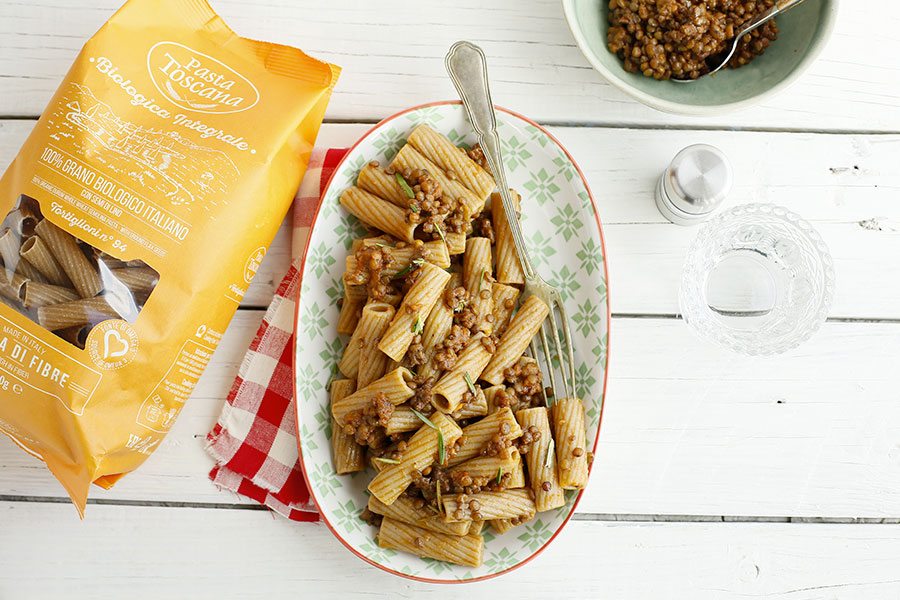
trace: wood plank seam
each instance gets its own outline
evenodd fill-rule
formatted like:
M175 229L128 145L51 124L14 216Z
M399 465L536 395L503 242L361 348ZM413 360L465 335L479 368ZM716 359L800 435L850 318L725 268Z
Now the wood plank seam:
M781 523L804 524L900 524L900 518L870 518L792 517L709 515L643 514L613 513L576 513L571 519L575 521L628 522L638 523L643 522L682 523L696 522L711 523ZM155 507L172 508L198 508L202 509L268 511L265 506L254 504L241 504L194 502L88 499L88 505L109 506ZM59 504L70 504L69 498L60 497L6 495L0 495L0 502Z
M643 131L678 130L702 132L753 133L776 133L809 134L852 136L856 135L877 136L890 136L900 134L900 130L847 129L771 127L698 125L661 126L656 124L626 124L609 121L593 121L559 120L548 119L540 122L545 127L586 128ZM375 125L383 119L377 118L370 119L362 118L325 118L322 125ZM30 114L26 115L6 114L0 116L0 120L19 121L36 121L41 115Z

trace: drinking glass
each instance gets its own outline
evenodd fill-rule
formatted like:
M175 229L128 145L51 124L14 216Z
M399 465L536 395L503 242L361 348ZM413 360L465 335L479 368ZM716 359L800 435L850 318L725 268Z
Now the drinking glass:
M797 346L811 336L826 318L833 297L835 281L832 258L824 241L808 222L784 208L767 204L748 204L738 206L714 218L703 227L689 249L681 280L680 303L683 319L700 335L735 351L750 355L768 355L780 353Z

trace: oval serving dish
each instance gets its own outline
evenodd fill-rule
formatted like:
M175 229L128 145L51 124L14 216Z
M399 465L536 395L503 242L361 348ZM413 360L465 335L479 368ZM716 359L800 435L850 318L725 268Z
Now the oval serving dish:
M484 564L477 568L460 567L378 547L375 537L377 530L359 519L368 499L366 487L373 475L369 470L343 477L334 473L330 448L331 418L327 388L347 340L336 333L344 265L352 240L365 234L365 228L338 204L341 192L355 183L358 171L372 159L388 164L417 124L427 123L457 144L472 144L474 139L460 103L446 102L414 107L380 122L353 146L336 169L327 186L313 225L301 268L303 277L296 318L295 387L301 463L311 494L327 526L350 551L371 564L396 575L434 583L477 581L500 575L528 562L543 550L563 528L574 511L582 492L569 491L564 507L536 515L536 519L498 536L485 527ZM538 272L562 291L571 320L579 393L585 402L589 445L596 451L606 380L609 315L605 253L599 216L582 173L559 142L540 126L514 113L499 108L498 123L510 185L522 194L522 225Z

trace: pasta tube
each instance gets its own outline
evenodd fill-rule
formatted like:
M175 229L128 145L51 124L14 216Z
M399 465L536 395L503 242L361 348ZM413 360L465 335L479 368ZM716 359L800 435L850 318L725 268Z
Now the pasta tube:
M495 192L491 197L492 209L492 224L494 229L496 242L496 278L498 282L506 284L524 284L524 274L509 224L504 211L500 194ZM513 195L517 212L520 204L520 197L514 190L510 190Z
M38 218L34 211L27 204L21 204L19 208L9 213L3 223L8 226L20 239L29 237L33 235Z
M497 187L493 177L470 158L447 138L427 125L423 124L414 129L407 141L427 158L446 171L452 171L458 180L475 193L482 200L482 206L492 191Z
M517 411L516 417L523 430L533 426L540 434L539 438L533 442L525 456L532 490L537 511L541 512L562 506L565 502L564 492L557 479L556 459L546 407L539 407Z
M72 284L62 267L54 257L46 243L39 236L32 236L24 241L20 250L20 254L43 275L48 283L59 286L70 287Z
M557 472L560 486L565 489L582 489L586 486L588 478L587 445L585 426L585 410L583 402L578 398L556 399L551 408L551 417L557 462Z
M390 202L395 205L405 209L409 206L410 200L398 181L395 175L389 174L376 164L369 163L361 169L357 179L357 186L362 189L381 198Z
M441 413L436 413L431 416L431 421L437 429L436 430L425 424L408 440L406 449L398 464L386 467L371 480L368 486L369 492L385 504L393 504L396 500L411 483L413 471L421 471L439 458L439 444L441 439L444 447L448 448L456 442L463 433L452 419Z
M94 248L93 255L98 264L103 263L109 270L128 268L132 266L138 267L143 265L142 261L130 261L133 262L139 262L142 264L136 265L129 265L129 261L124 261L120 259L116 258L111 255Z
M535 501L531 499L531 491L524 489L515 489L496 492L482 492L472 495L454 495L443 498L442 502L444 509L445 519L448 523L471 520L477 517L478 520L529 518L536 513Z
M360 340L357 385L364 387L384 375L387 370L389 358L376 347L379 342L395 313L394 307L385 303L370 302L363 309L360 324L364 325L367 329Z
M537 297L532 295L527 298L513 318L500 340L495 353L480 377L494 385L502 383L504 378L504 371L518 360L528 346L549 313L549 306Z
M386 433L389 435L417 430L421 424L421 420L416 416L411 407L405 406L400 406L395 409L390 418L386 427ZM455 420L467 419L487 414L487 402L481 389L477 389L477 393L473 401L460 407L450 416Z
M387 367L387 356L377 349L377 345L394 315L395 309L388 304L380 302L370 302L363 307L360 319L337 367L347 378L358 379L357 383L361 388L384 375Z
M6 229L0 237L0 257L9 273L15 272L20 260L20 240L16 234L10 229Z
M75 289L82 298L91 298L97 295L103 288L97 269L85 255L79 246L76 238L44 219L38 223L35 229L38 236L46 243L54 257L71 281Z
M12 301L17 304L23 300L24 286L28 279L17 273L12 273L6 269L0 269L0 296Z
M499 392L505 390L505 386L501 385L494 385L483 390L488 406L488 414L495 412L499 408L497 404L497 396Z
M332 417L332 427L331 444L336 474L344 474L361 471L365 468L365 449L354 441L354 437L345 433ZM355 390L355 383L347 378L332 381L330 389L330 398L332 404L343 399Z
M479 567L483 561L484 538L480 535L455 536L439 533L384 517L378 535L378 543L380 547L408 552L416 555L470 567Z
M491 353L486 344L489 340L480 333L470 339L465 349L461 352L455 365L441 377L433 387L432 404L440 411L446 413L453 413L459 407L466 392L471 391L470 386L474 387L474 382L478 380L482 372L491 359Z
M355 302L360 302L365 304L368 299L368 291L366 285L362 284L350 284L345 280L343 283L345 298Z
M483 209L486 197L482 198L475 194L459 182L450 178L441 168L418 151L411 145L407 143L398 153L391 164L391 168L400 171L422 169L428 172L440 185L444 196L456 201L463 207L466 218L471 219Z
M491 287L492 291L492 298L493 334L497 336L502 336L506 329L511 319L520 292L517 288L500 283L494 282Z
M505 485L506 489L511 489L525 487L526 483L523 464L522 456L517 449L513 448L511 452L514 464L510 472L510 479Z
M407 211L381 198L354 186L346 190L341 194L340 203L346 210L368 225L392 235L397 238L412 243L416 224L407 221Z
M370 242L381 244L383 250L393 258L392 262L381 270L382 275L392 277L402 271L408 270L413 259L420 254L422 259L443 269L450 267L450 256L446 245L440 239L423 243L418 240L410 244L405 244L401 247L386 246L383 242ZM349 254L345 260L345 277L359 272L357 257L353 254ZM369 241L363 243L368 245Z
M492 260L490 239L481 237L472 237L467 240L464 256L463 271L464 285L469 294L469 306L477 318L478 330L489 336L493 330L493 316L489 317L492 313Z
M416 430L422 425L422 421L418 418L410 406L397 406L391 415L385 428L387 436Z
M94 297L57 304L42 306L38 308L38 323L48 330L57 330L92 323L97 323L104 320L120 318L119 314L109 305L103 297Z
M432 531L449 535L462 536L468 534L472 521L463 521L451 523L445 522L444 518L425 508L417 508L411 498L401 496L392 505L387 505L371 495L368 501L368 509L372 512L388 518Z
M63 329L55 332L58 336L75 346L82 349L85 347L87 337L92 326L85 326L76 326Z
M155 270L149 267L130 267L126 268L110 269L109 272L112 276L123 284L137 297L147 298L159 282L159 277Z
M361 315L361 310L365 301L350 297L345 293L341 306L336 329L339 334L354 334Z
M23 258L19 262L16 269L16 272L26 279L30 281L41 283L49 283L45 276L39 271L27 260Z
M495 436L500 435L508 441L519 437L522 431L511 410L507 407L497 411L474 423L464 428L463 433L465 440L458 448L456 454L448 461L448 465L452 467L480 455L482 450Z
M474 398L467 403L459 405L450 415L457 421L486 415L488 411L488 407L487 400L482 389L476 386L476 393Z
M489 521L490 526L497 534L501 535L521 524L517 519L498 519Z
M79 299L78 295L73 289L31 281L27 281L24 286L24 304L25 308L38 308L38 307L69 302Z
M403 299L380 343L377 347L392 359L400 362L406 353L414 336L421 333L424 327L424 321L441 295L451 275L447 272L429 263L423 263L419 268L418 277Z
M519 488L524 487L524 474L520 455L515 448L508 448L503 454L492 456L477 456L455 466L450 469L450 474L464 472L474 479L483 479L488 482L497 481L502 484L505 489Z
M448 252L451 256L456 255L463 254L465 250L465 241L466 243L465 233L461 232L449 232L445 234L446 243L447 241Z
M426 358L425 362L419 366L418 373L423 380L436 375L439 370L433 361L436 345L445 339L453 324L453 308L449 307L445 301L439 298L425 320L421 342ZM451 291L460 285L461 279L459 273L453 273L445 286L445 292Z
M341 426L346 425L345 419L348 414L354 411L364 409L378 394L384 394L387 401L397 406L415 394L408 384L413 378L413 374L408 369L401 367L388 373L381 378L345 397L332 403L332 415Z

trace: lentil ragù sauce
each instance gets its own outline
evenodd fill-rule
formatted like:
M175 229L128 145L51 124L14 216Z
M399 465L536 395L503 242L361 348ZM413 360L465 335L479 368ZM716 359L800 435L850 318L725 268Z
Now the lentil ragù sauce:
M609 27L607 41L608 49L619 56L626 71L659 79L696 79L709 71L705 60L722 52L745 23L774 5L775 0L609 0ZM745 65L761 54L777 38L778 30L774 18L743 37L727 66L732 69Z

